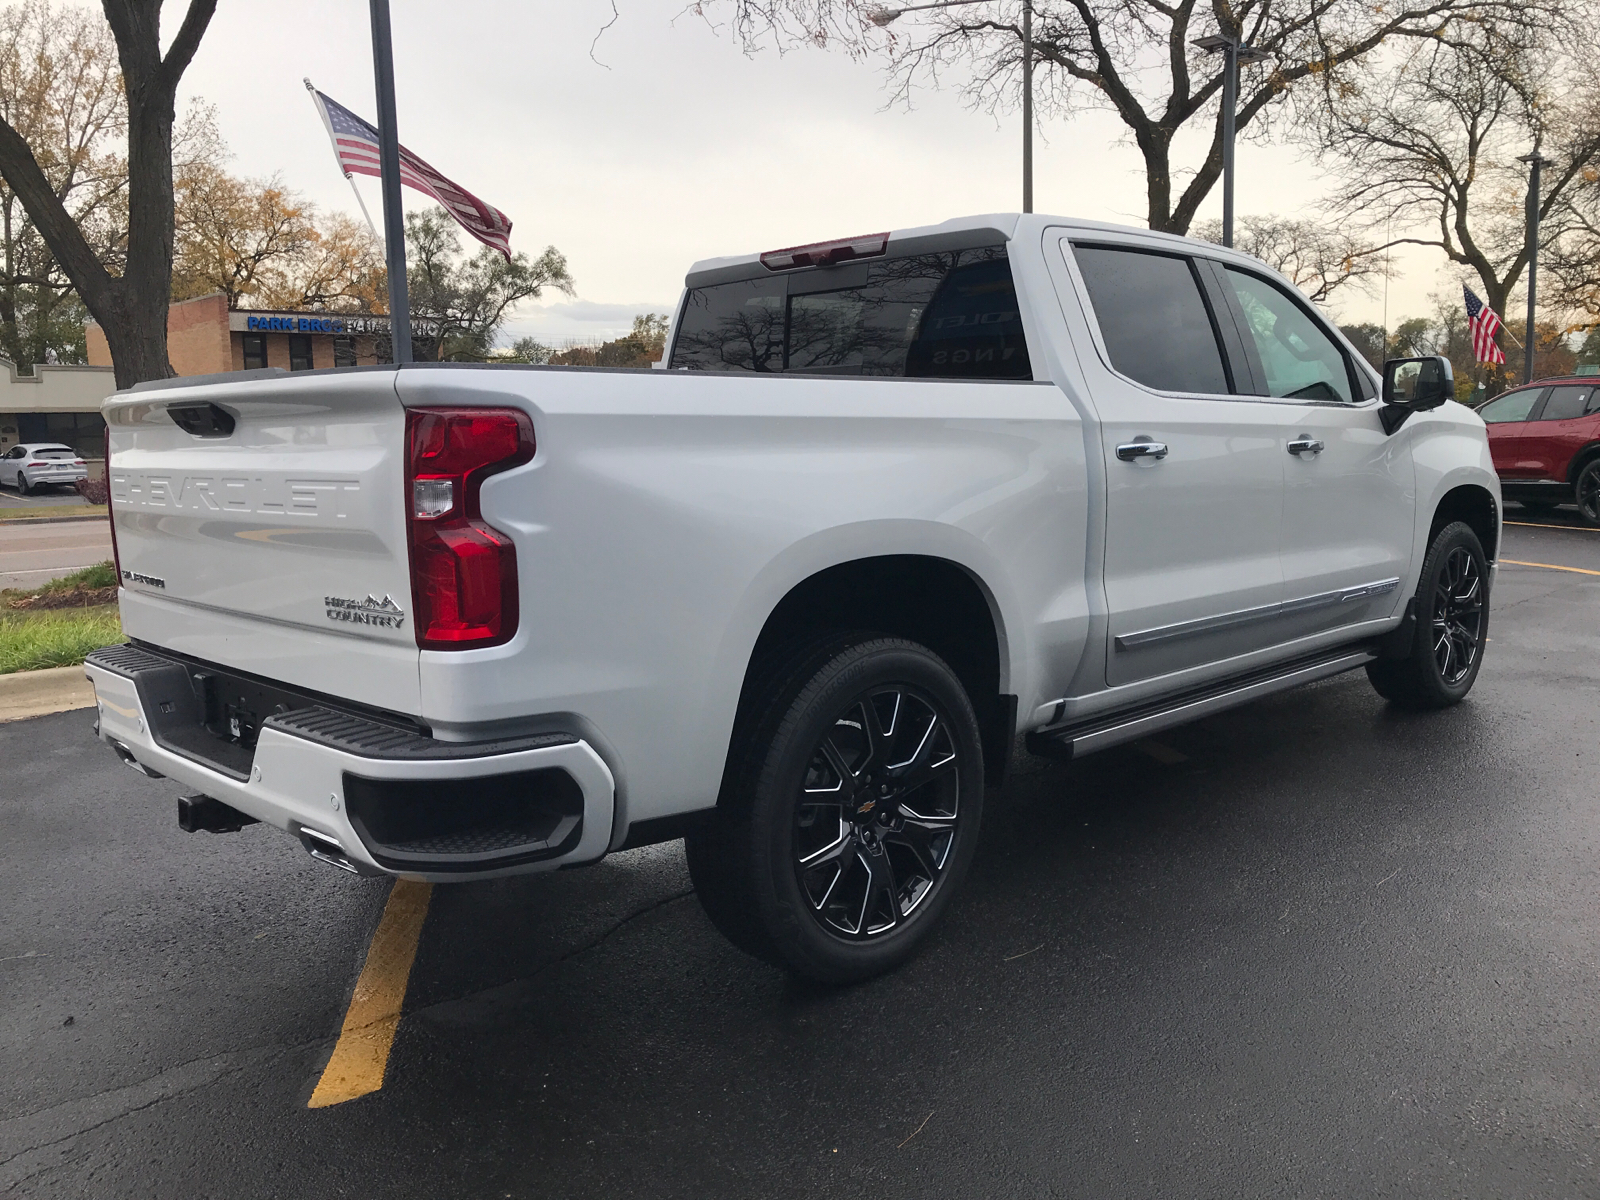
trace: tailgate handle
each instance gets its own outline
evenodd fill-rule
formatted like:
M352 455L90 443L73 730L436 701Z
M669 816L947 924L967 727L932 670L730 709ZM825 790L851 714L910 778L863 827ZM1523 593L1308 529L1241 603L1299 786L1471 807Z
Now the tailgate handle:
M213 403L203 402L189 402L168 405L166 411L173 421L182 429L193 436L207 438L226 438L235 431L235 417L225 409Z

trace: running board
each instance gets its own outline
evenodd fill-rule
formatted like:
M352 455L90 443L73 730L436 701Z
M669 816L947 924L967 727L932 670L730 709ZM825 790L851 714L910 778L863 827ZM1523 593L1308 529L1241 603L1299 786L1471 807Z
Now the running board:
M1042 757L1066 761L1130 741L1274 694L1352 670L1378 659L1378 651L1368 648L1352 651L1346 648L1330 656L1326 655L1273 668L1113 714L1098 714L1073 724L1042 728L1026 734L1027 750Z

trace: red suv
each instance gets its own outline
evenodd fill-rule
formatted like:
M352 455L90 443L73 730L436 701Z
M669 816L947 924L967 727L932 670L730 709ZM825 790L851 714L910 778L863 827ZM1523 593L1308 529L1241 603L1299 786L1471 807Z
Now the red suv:
M1476 409L1486 423L1494 467L1501 480L1504 498L1531 510L1549 510L1561 503L1575 502L1585 522L1600 525L1600 376L1547 379L1500 395Z

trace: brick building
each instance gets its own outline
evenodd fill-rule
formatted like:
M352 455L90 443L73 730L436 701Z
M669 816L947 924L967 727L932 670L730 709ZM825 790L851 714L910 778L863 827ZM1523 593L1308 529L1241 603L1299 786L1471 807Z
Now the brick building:
M272 367L300 370L375 364L387 360L388 317L309 312L279 312L229 308L226 297L219 293L170 305L168 316L168 354L175 373L184 376ZM111 360L105 336L93 322L87 326L87 350L90 364L110 366Z

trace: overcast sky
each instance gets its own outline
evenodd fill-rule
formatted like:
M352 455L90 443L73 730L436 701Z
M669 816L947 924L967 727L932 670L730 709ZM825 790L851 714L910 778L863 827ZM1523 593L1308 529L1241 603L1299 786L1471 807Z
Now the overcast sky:
M669 310L693 260L1020 208L1020 122L969 111L955 89L922 93L913 109L886 108L882 65L810 48L745 56L727 34L686 11L686 0L616 0L621 17L589 48L612 14L610 0L392 0L400 135L407 147L511 217L513 248L534 253L551 243L568 255L578 299L553 294L520 310L507 332L547 340L614 336L639 312ZM369 119L375 118L367 5L289 0L260 4L223 2L183 83L183 94L214 103L240 175L273 174L327 208L359 213L301 80L308 75L320 90ZM1036 143L1036 207L1038 211L1143 225L1144 199L1139 157L1107 113L1046 122ZM1240 146L1236 203L1241 214L1302 211L1322 194L1327 184L1286 148ZM1446 282L1439 255L1412 250L1390 283L1389 322L1428 311L1428 293ZM1353 293L1335 309L1341 320L1382 320L1383 300ZM381 219L376 180L359 181L375 219ZM1201 214L1220 216L1220 187ZM420 193L405 192L408 207L429 203Z

